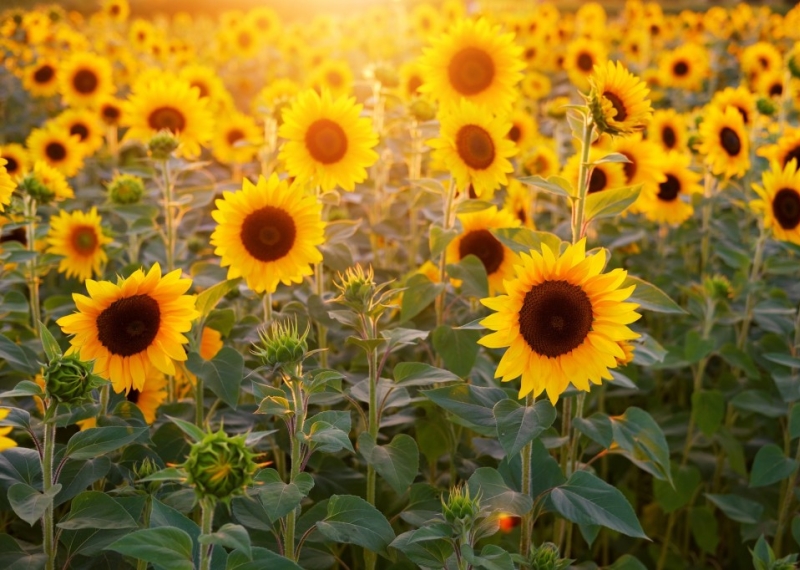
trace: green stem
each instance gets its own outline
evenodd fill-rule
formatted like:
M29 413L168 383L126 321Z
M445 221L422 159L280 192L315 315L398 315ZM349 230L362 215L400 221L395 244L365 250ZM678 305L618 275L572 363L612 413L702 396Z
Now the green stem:
M170 272L174 270L175 240L176 239L173 214L173 187L168 159L161 161L161 168L163 177L164 211L166 231L166 236L165 249L167 270Z
M197 374L195 384L195 425L201 428L203 427L205 415L204 396L204 383L200 375Z
M49 492L53 485L53 466L55 442L56 424L52 421L45 423L44 434L42 463L43 483L43 491L45 495ZM54 524L53 505L51 501L44 513L42 522L43 542L43 547L44 553L47 558L45 568L45 570L53 570L55 567L55 562L57 551L54 539Z
M39 325L41 312L40 309L39 278L37 272L37 262L35 246L36 232L36 215L37 205L36 200L28 196L24 197L24 213L26 220L26 246L28 251L33 254L31 259L28 262L28 284L30 296L30 308L32 329L37 339L40 335L40 330Z
M377 443L380 419L377 399L378 369L378 355L377 348L372 348L367 351L369 384L368 430L372 440ZM370 505L375 506L376 500L376 473L372 464L367 464L367 501ZM364 323L365 327L364 336L368 339L373 339L377 337L377 326L374 318L365 318ZM365 549L364 556L366 570L374 570L377 560L377 554Z
M104 384L100 389L100 409L99 416L106 416L110 397L110 384Z
M748 337L749 329L752 321L755 298L753 287L760 277L764 251L768 236L768 231L762 226L760 229L760 234L756 243L753 261L751 267L751 271L748 282L748 291L745 304L745 311L744 318L737 342L737 348L742 351Z
M320 368L328 368L327 333L327 329L322 323L316 322L318 347L321 351L320 354ZM324 284L323 263L321 262L314 266L315 292L322 301L324 290Z
M208 535L212 533L212 526L214 511L214 502L210 499L203 499L201 502L201 535ZM210 570L211 564L211 556L213 545L201 545L200 552L200 559L199 570Z
M590 115L588 113L584 118L582 138L581 139L581 158L579 170L578 185L578 196L573 200L572 217L572 244L576 243L584 236L585 228L585 204L589 186L589 174L590 170L589 159L594 128Z
M774 544L774 551L777 557L781 557L783 538L788 516L793 499L793 492L796 482L796 478L798 471L796 466L791 476L787 479L782 487L779 505L779 514L778 518ZM798 443L795 459L796 464L800 463L800 443Z
M272 299L272 295L270 291L265 291L263 299L264 321L265 326L269 325L273 321Z
M305 405L301 382L298 374L289 381L294 407L294 420L292 424L293 433L290 433L291 464L290 469L290 482L294 481L300 472L302 457L301 439L299 435L303 433L305 418ZM290 511L287 515L284 536L284 546L285 556L291 560L296 561L295 542L295 535L298 507Z
M149 493L148 495L146 495L144 508L143 515L143 528L145 529L149 528L150 519L152 507L152 497ZM137 560L137 570L147 570L148 562L143 560Z
M455 198L455 182L451 177L445 198L442 225L444 233L451 228L453 224L453 206ZM442 325L444 321L444 311L446 296L446 287L443 287L436 299L435 305L436 313L436 323L437 327ZM445 284L446 276L446 251L442 251L440 256L439 265L440 283Z
M533 441L529 441L521 450L521 491L523 495L530 496L532 483L531 476L531 465ZM531 545L531 541L533 528L533 512L531 511L523 515L520 533L520 553L524 558L528 557ZM531 408L534 404L534 399L533 392L529 392L526 398L526 407Z
M702 208L702 220L701 231L702 237L701 244L700 267L700 275L704 274L707 268L710 251L710 223L712 212L712 203L711 198L713 194L714 184L715 179L710 171L706 169L704 183L704 202Z

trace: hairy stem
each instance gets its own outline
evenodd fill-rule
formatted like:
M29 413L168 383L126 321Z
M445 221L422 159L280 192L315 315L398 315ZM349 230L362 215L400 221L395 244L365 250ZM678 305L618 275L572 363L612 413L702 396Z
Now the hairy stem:
M207 535L212 533L212 526L214 511L214 501L208 498L201 500L201 535ZM211 564L211 557L213 545L200 545L200 557L199 570L210 570Z
M42 464L43 482L43 491L46 495L53 486L53 466L55 442L56 425L53 421L45 422ZM47 558L45 566L45 570L53 570L55 567L55 562L57 551L54 539L54 527L53 504L51 502L45 511L42 519L43 547L44 553Z
M28 285L30 296L29 302L30 304L31 322L32 330L37 338L40 334L40 324L39 326L41 312L40 307L39 282L35 245L36 223L36 215L37 205L36 200L28 196L24 197L24 213L26 220L26 246L28 251L33 254L31 258L28 262Z
M531 465L533 441L529 441L521 450L521 491L523 495L531 496ZM527 513L522 517L522 521L520 533L520 555L527 559L530 550L533 527L533 511ZM526 407L531 408L534 404L534 399L533 392L529 392L526 398Z

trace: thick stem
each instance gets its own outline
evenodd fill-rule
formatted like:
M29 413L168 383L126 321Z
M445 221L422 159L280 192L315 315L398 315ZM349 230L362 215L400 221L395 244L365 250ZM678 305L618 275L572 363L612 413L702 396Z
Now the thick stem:
M197 374L195 382L195 425L201 428L203 427L205 415L204 396L204 383L202 378Z
M578 186L578 197L573 201L572 216L572 240L573 244L578 242L584 236L585 228L585 204L589 186L589 176L590 170L589 159L594 127L591 120L591 116L587 114L584 118L584 123L581 144L581 160L579 169Z
M521 450L521 491L523 495L530 496L532 483L531 476L531 465L533 441L529 441ZM520 533L520 555L527 559L530 550L533 527L533 511L527 513L522 517L522 521ZM532 391L526 397L526 407L529 408L534 405L534 397Z
M707 169L705 173L704 186L704 202L702 208L702 219L701 232L702 236L699 274L703 275L707 268L710 250L710 223L712 212L712 206L711 197L713 194L714 184L715 180L711 172Z
M143 515L143 528L145 529L149 528L151 512L152 508L152 497L149 493L148 495L146 495L144 508ZM137 570L147 570L149 562L142 560L137 560Z
M173 184L171 178L169 163L169 159L161 161L161 167L163 179L164 209L166 232L165 250L167 271L170 272L176 268L174 264L176 231L173 214Z
M755 298L753 287L758 280L760 275L764 251L768 236L767 230L762 225L759 237L756 244L753 261L751 267L751 271L748 282L748 291L745 304L745 311L744 318L737 342L737 348L742 351L748 337L749 329L752 321Z
M445 232L451 228L453 224L453 205L455 198L455 181L451 178L449 184L444 204L442 227ZM442 325L444 320L444 311L446 296L446 286L436 298L435 306L436 312L436 323L437 327ZM446 251L442 251L439 262L440 283L444 284L446 277Z
M797 473L797 467L791 475L786 481L782 488L779 505L779 514L778 518L774 544L774 551L777 557L782 556L782 545L788 516L793 499ZM798 443L797 451L795 455L795 462L800 464L800 443Z
M207 535L212 533L212 526L214 511L214 502L210 499L203 499L201 502L201 535ZM200 552L200 559L199 570L210 570L211 564L211 557L213 545L201 545Z
M110 384L104 384L100 389L100 409L99 416L106 416L110 397Z
M37 271L37 259L35 255L36 214L37 204L35 199L26 196L24 200L24 213L26 220L26 246L28 251L33 254L31 259L28 262L28 285L30 297L29 301L30 305L31 323L34 334L38 338L40 334L39 324L41 315L40 306L39 283L39 279Z
M303 433L305 418L305 405L301 382L297 374L290 382L295 415L294 414L293 431L290 435L291 464L290 469L290 482L294 481L301 470L302 456L301 440L299 435ZM287 515L283 541L284 542L285 556L291 560L296 561L295 540L295 529L299 507L290 511Z
M272 300L272 296L271 292L267 291L264 293L263 300L264 322L265 326L269 325L273 319Z
M53 486L53 465L56 427L54 422L45 422L42 464L43 482L43 491L46 495ZM44 513L42 521L43 543L43 549L47 559L45 566L45 570L53 570L55 567L55 562L57 551L54 539L54 526L53 505L51 501Z
M367 353L369 381L369 389L368 430L372 440L377 442L380 418L377 399L378 369L378 355L377 348L370 348ZM376 498L376 473L372 464L367 465L367 501L370 505L375 506ZM374 319L368 318L364 320L366 329L363 335L367 338L377 338L377 326ZM364 557L366 570L374 570L378 558L375 553L365 549Z
M316 323L317 332L318 348L322 351L319 353L320 357L320 368L328 368L327 333L327 328L322 324L318 322ZM323 263L321 262L314 266L315 292L322 301L324 290L324 284Z

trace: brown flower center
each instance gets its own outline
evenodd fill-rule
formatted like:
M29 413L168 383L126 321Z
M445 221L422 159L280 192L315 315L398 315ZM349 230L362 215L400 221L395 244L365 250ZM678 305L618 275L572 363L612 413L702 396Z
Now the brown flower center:
M689 66L687 62L683 61L677 61L673 66L673 70L674 74L678 77L682 77L688 74L689 70Z
M720 132L720 144L729 156L737 156L741 150L741 142L738 134L732 129L728 127L724 127Z
M15 158L11 157L4 157L0 156L0 158L4 158L6 161L5 168L7 173L11 175L16 174L19 168L19 163Z
M63 161L67 156L67 152L66 148L61 142L54 141L47 144L45 148L45 154L51 161L58 162Z
M422 86L423 82L421 78L417 75L412 75L414 76L409 77L407 84L407 90L410 95L415 95L418 93L418 89Z
M199 92L200 98L208 97L210 91L207 85L200 81L193 81L190 86L196 87Z
M576 62L579 69L584 72L588 73L588 72L592 71L594 65L594 61L593 57L589 54L584 52L578 55Z
M630 183L634 178L637 172L638 168L637 164L634 157L630 153L622 152L620 153L627 158L629 162L623 163L623 168L626 178L626 182Z
M126 396L127 401L128 401L134 404L138 404L138 403L141 393L140 391L135 389L136 388L132 388L128 393Z
M482 127L475 125L466 125L460 128L456 136L456 143L457 151L461 159L468 167L479 170L484 170L493 164L495 157L495 149L493 141L490 134Z
M785 156L782 162L782 166L785 167L794 159L796 162L796 166L800 168L800 144L790 150Z
M108 122L116 122L119 118L121 113L119 108L115 106L110 104L102 105L101 113L104 119Z
M45 84L52 80L55 75L55 71L53 67L49 64L45 64L40 67L34 72L33 77L36 83Z
M487 230L481 229L471 231L465 234L460 241L459 246L459 258L462 259L469 255L473 255L477 257L484 266L487 275L492 275L499 269L504 259L504 249L501 243Z
M338 88L342 86L344 82L342 75L337 71L330 71L326 73L326 80L329 85L335 88Z
M508 133L508 138L512 141L516 143L521 139L522 131L518 124L513 124Z
M606 189L608 182L608 178L606 173L600 168L595 167L592 171L589 182L589 186L588 191L589 194L601 191Z
M348 148L348 138L343 128L337 123L329 119L319 119L311 124L306 133L305 138L305 144L308 151L316 161L325 164L332 164L338 162L346 155Z
M71 125L70 131L69 131L71 135L78 135L81 141L86 140L89 135L89 129L83 124L77 124Z
M591 301L581 287L561 280L543 282L534 286L525 296L519 315L520 334L532 350L539 355L554 358L568 353L582 344L589 332L593 321L593 313Z
M621 98L614 93L607 91L603 92L603 97L610 101L612 105L616 112L616 115L612 118L617 121L623 121L627 118L628 114L625 106Z
M772 201L772 206L773 214L781 227L787 230L791 230L797 227L800 223L800 195L797 190L789 188L781 188L775 195Z
M454 55L448 66L448 75L451 86L462 95L469 96L475 95L485 90L491 85L495 75L495 67L494 62L490 54L483 50L475 47L466 47Z
M665 126L662 130L662 140L664 144L668 149L672 149L676 146L677 142L677 138L676 134L674 130L671 126Z
M679 179L671 174L667 174L665 181L659 184L659 191L657 195L660 200L668 202L671 202L677 199L681 189L681 184Z
M81 225L74 228L71 235L71 242L73 247L78 254L86 256L92 254L96 251L98 244L98 237L95 228L92 226L85 226Z
M227 132L226 139L229 145L233 146L236 142L242 140L244 137L244 132L238 128L234 128Z
M151 129L156 130L166 129L174 133L178 133L184 130L186 126L186 121L183 113L174 107L165 106L158 108L151 112L148 118L148 123Z
M74 74L72 84L76 91L83 95L88 95L94 93L98 86L99 82L97 75L92 70L86 69L81 69Z
M783 87L782 83L778 82L772 84L769 89L768 92L770 96L781 96L783 93Z
M140 353L148 348L156 337L158 333L161 320L161 312L158 302L147 294L141 294L116 300L99 315L96 320L99 342L113 354L125 357Z
M266 206L249 214L243 222L240 236L243 244L248 253L258 260L264 262L270 262L283 258L293 247L296 237L296 228L294 220L285 210L271 206Z

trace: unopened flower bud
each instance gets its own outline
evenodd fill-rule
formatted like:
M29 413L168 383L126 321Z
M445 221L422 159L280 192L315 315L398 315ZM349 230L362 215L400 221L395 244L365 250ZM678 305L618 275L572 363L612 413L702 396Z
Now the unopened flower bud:
M409 104L409 112L418 122L424 122L433 120L436 116L436 107L430 102L423 98L417 98Z
M304 332L299 333L297 322L288 321L284 323L274 322L268 329L262 330L259 334L261 341L252 352L260 357L265 365L272 367L294 365L303 361L308 349L307 343L308 327Z
M141 201L145 191L144 182L140 177L128 174L123 174L114 177L108 186L109 197L114 204L121 205L135 204Z
M55 402L64 403L78 403L88 398L93 386L91 380L91 372L88 365L74 356L64 356L50 362L44 373L46 395Z
M387 64L377 64L374 69L374 76L376 80L380 82L382 86L389 88L397 87L399 84L399 76L394 68Z
M703 282L703 287L705 292L708 297L716 301L723 301L732 298L733 294L733 289L731 283L725 276L717 274L715 275L706 277Z
M533 548L530 555L530 566L532 570L564 570L570 566L571 560L561 558L558 547L555 544L547 542Z
M151 138L148 144L149 151L153 159L158 160L167 160L171 155L179 146L179 141L170 131L162 130Z
M246 446L246 435L228 436L221 428L219 432L208 434L200 441L193 444L188 457L183 466L187 474L187 483L194 486L197 495L201 498L213 498L227 502L232 496L243 493L245 488L252 482L257 466L254 459L255 454Z
M480 511L480 496L471 497L469 488L465 485L460 485L451 490L449 497L447 501L442 500L443 515L446 521L459 529L470 528L477 518Z
M373 297L376 292L376 284L374 280L374 274L371 266L365 273L361 265L357 264L354 268L348 268L344 275L339 274L339 281L334 284L341 293L336 300L356 311L360 313L367 313L371 310Z
M757 109L759 113L766 116L770 116L774 115L777 111L777 106L773 100L766 97L762 97L757 100L756 105Z
M30 173L23 178L19 183L19 187L22 193L26 194L36 201L37 203L42 205L50 203L55 197L55 192L43 183L32 173Z

